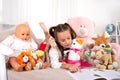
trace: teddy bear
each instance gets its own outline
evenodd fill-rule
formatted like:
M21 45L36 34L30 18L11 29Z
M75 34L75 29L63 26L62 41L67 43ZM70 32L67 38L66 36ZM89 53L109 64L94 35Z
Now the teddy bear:
M93 36L95 26L95 22L86 17L81 17L83 16L79 17L76 17L68 19L68 23L73 29L76 33L77 34L77 38L82 38L83 39L85 43L92 43L95 41L91 39L92 34Z
M99 59L96 57L99 56L100 58L100 54L102 54L102 58L101 56L102 59L101 59L99 58L100 62L102 60L102 62L105 64L100 65L99 63L97 64L98 63L94 63L98 65L95 65L98 67L96 68L107 69L105 68L109 69L113 69L118 67L118 63L115 59L116 55L115 54L112 50L112 48L109 42L109 38L110 36L107 32L103 32L101 35L99 34L93 36L92 39L96 41L95 42L94 46L92 50L96 51L95 52L95 58Z
M23 64L24 65L24 69L25 71L29 71L32 70L32 69L35 65L36 63L34 59L30 53L28 52L30 51L24 51L20 52L20 53L17 57L17 61L20 65Z

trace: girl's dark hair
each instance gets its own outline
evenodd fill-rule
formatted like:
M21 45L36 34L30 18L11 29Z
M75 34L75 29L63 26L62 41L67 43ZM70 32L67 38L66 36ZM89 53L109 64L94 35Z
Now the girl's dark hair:
M50 27L49 32L49 33L55 40L58 46L58 47L60 50L62 54L62 56L64 56L63 51L64 51L63 47L59 44L58 40L57 33L67 31L65 30L69 30L71 35L72 39L76 38L76 33L75 32L68 23L63 23L65 24L59 24L56 26Z

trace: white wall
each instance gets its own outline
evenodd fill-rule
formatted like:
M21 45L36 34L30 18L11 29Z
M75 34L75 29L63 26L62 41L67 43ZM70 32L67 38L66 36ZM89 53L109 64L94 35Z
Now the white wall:
M3 2L2 8L3 8L2 14L3 16L2 22L5 24L17 24L22 22L26 22L28 18L28 0L2 0Z
M92 9L88 12L86 13L89 13L85 15L89 15L89 17L93 19L96 23L96 27L97 25L95 32L98 32L99 33L105 30L106 24L113 23L114 25L116 21L120 20L120 9L119 11L120 7L120 0L92 0L95 1L93 6L91 3L93 9ZM88 6L88 10L89 8L91 6ZM90 12L91 11L93 12Z
M66 22L68 18L78 16L85 16L90 18L95 21L96 24L95 33L100 33L104 31L105 30L105 26L110 23L114 23L119 20L120 20L120 0L3 0L3 23L18 24L18 23L27 21L32 22L36 22L31 25L36 24L37 24L37 25L33 26L31 26L34 31L36 34L37 35L42 33L39 30L38 32L36 31L40 29L37 23L40 21L44 21L48 28L49 27L57 24ZM43 36L42 34L41 36Z
M57 18L56 23L65 22L69 17L82 16L86 16L95 21L96 24L96 28L95 33L100 33L104 31L107 24L111 23L115 23L116 21L120 19L120 0L53 0L57 2L57 5L56 3L54 4L58 7L56 9L57 11L58 12L53 14L58 16L55 18ZM63 8L60 8L61 7ZM62 17L59 17L60 16Z
M2 21L2 0L0 0L0 24Z

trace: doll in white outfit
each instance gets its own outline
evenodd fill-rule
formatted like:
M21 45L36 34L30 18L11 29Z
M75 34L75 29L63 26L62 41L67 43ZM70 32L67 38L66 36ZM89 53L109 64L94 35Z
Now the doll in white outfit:
M30 29L28 25L29 24L20 24L17 26L16 27L14 34L9 36L3 41L2 40L2 44L3 44L9 47L13 50L14 53L9 56L9 58L8 62L13 68L14 69L17 71L23 71L23 67L26 65L19 65L17 61L17 58L16 58L19 54L21 51L31 49L37 50L38 49L38 45L37 44L33 39L34 38L30 37ZM45 34L46 39L44 40L47 42L49 38L49 35L47 30L44 24L42 23L40 23L40 25L43 30Z

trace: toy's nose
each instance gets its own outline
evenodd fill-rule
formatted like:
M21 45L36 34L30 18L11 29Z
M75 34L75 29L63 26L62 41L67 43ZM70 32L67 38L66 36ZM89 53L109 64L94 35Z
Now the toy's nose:
M23 58L23 60L24 62L28 62L28 56L26 54Z

